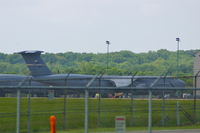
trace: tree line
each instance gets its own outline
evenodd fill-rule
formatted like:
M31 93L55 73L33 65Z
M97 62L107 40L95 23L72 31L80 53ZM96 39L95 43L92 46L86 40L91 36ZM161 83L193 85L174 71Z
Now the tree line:
M167 72L169 76L175 76L177 69L177 51L169 51L165 49L162 49L157 51L151 51L144 53L136 53L129 51L125 50L117 52L110 52L108 57L107 53L77 53L73 52L57 53L56 54L52 53L48 53L42 54L42 57L50 69L54 73L70 73L68 72L83 74L91 74L104 73L108 75L129 75L133 74L137 72L137 75L150 75L159 76ZM0 73L11 74L9 73L18 74L24 74L28 75L29 73L27 68L21 55L15 54L8 54L0 53ZM179 68L178 72L180 76L192 76L193 72L193 66L194 56L199 50L179 50ZM108 70L107 67L107 62L108 64ZM191 80L187 82L192 82Z

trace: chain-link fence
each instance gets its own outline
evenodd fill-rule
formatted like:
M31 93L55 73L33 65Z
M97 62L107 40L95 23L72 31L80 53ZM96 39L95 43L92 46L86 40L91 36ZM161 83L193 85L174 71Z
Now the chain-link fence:
M147 78L140 79L133 77L125 77L120 80L120 78L112 78L112 82L121 83L121 86L105 86L111 84L106 81L107 79L99 76L95 76L84 81L84 86L75 86L70 85L70 79L60 81L58 78L51 81L55 83L63 82L61 86L34 86L35 79L27 78L19 81L15 79L15 81L11 81L12 84L8 85L0 85L0 91L1 95L0 100L0 132L9 133L17 132L18 133L47 133L49 130L49 118L51 115L55 115L57 119L57 131L74 130L80 129L83 132L88 133L91 129L102 128L111 128L114 132L115 122L115 116L125 116L126 120L126 127L148 127L148 131L151 132L152 126L159 127L161 126L166 127L195 125L199 123L200 119L200 107L199 109L200 102L197 96L192 94L198 94L199 88L187 87L185 85L181 87L177 87L176 79L173 77L154 77L153 79ZM49 82L50 84L51 80L48 80L40 79L40 83ZM78 79L73 79L74 83L82 81ZM128 82L126 81L129 80L128 86L123 85ZM8 81L0 81L5 83Z

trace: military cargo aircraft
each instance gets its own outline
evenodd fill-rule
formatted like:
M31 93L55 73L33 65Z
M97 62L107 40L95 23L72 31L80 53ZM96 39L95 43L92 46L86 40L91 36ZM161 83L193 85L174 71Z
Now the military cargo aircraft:
M17 52L17 54L21 54L25 61L30 71L31 75L27 76L26 75L6 74L0 74L0 86L39 86L68 86L81 87L85 87L88 83L94 76L95 75L73 74L70 73L66 74L53 74L49 69L45 63L40 56L43 51L23 51L21 52ZM182 80L171 77L149 76L116 76L100 75L91 85L91 86L102 87L128 87L132 86L137 87L152 87L152 83L154 87L183 87L186 85L185 84ZM154 85L155 80L157 80L157 81Z

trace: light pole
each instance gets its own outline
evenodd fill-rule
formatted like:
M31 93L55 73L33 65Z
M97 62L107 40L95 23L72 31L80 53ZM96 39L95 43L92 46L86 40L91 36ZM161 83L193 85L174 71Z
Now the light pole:
M177 67L176 70L177 68L176 73L176 77L178 80L179 72L179 46L180 38L176 38L177 44L177 61L176 59L177 65ZM179 98L179 91L177 91L176 94L177 98Z
M176 38L177 44L177 67L176 76L178 79L179 74L178 76L179 70L179 46L180 38Z
M106 41L107 47L107 66L106 71L108 75L109 60L109 49L110 41Z

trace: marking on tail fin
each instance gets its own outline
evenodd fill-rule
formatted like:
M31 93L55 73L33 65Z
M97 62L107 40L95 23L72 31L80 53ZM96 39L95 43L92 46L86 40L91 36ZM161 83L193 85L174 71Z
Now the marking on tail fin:
M50 75L52 74L48 67L47 67L45 63L40 56L43 51L23 51L21 52L17 52L17 54L21 54L25 61L30 71L32 76L41 76Z

